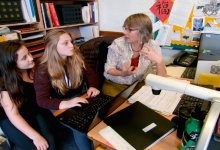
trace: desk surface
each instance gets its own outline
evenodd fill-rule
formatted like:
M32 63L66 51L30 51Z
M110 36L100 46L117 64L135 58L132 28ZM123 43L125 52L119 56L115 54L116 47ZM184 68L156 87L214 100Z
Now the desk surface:
M152 150L156 149L154 150L178 150L180 146L180 139L177 138L176 134L176 130L173 132L158 143L151 148ZM111 145L111 144L106 141L99 133L100 130L108 126L102 121L103 122L101 122L91 130L88 133L88 137L95 142L110 149L114 149ZM130 105L130 104L127 100L112 113L115 113L120 110ZM171 116L164 116L169 119L170 119L174 116L173 115Z

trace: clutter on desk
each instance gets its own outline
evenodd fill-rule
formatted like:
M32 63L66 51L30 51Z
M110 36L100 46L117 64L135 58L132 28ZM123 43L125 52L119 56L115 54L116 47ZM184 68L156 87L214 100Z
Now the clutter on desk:
M181 93L171 91L163 90L161 91L160 95L154 95L153 96L151 87L149 86L143 85L145 86L142 86L140 90L139 90L128 99L129 102L132 103L138 101L145 105L146 106L154 110L166 115L171 115L175 109L179 102L183 94ZM184 80L183 80L183 82L189 82Z

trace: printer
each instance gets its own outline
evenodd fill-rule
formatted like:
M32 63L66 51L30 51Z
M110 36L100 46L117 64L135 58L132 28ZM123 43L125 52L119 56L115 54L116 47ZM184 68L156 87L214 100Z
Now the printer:
M205 32L207 33L202 33L200 38L200 42L198 54L198 60L197 65L196 72L194 80L195 83L198 83L199 77L201 73L213 74L214 75L219 75L220 69L220 34L218 33L209 33Z
M198 58L197 66L196 71L195 80L194 78L195 83L198 83L199 79L201 73L213 74L218 75L220 76L220 50L204 50L203 51ZM220 49L220 43L219 45L219 49Z

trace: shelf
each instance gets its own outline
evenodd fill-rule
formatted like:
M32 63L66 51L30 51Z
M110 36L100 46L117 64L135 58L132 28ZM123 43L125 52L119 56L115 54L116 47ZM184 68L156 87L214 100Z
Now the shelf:
M94 26L99 26L98 22L95 22L95 19L89 23L79 23L77 22L82 22L80 19L76 18L71 18L71 19L65 18L67 22L62 22L60 20L63 20L62 16L58 16L58 21L59 21L58 25L50 20L55 17L53 16L51 19L51 10L53 15L54 15L53 6L48 8L44 8L45 6L41 4L49 3L53 3L55 6L60 5L81 5L81 7L88 6L90 8L95 5L91 5L92 2L98 2L98 0L32 0L34 3L35 14L37 18L35 19L38 21L33 21L31 17L26 15L24 15L24 20L30 21L31 20L33 22L23 22L7 24L0 24L0 27L7 27L12 31L13 31L17 32L19 36L21 41L23 41L30 51L34 58L37 58L41 56L44 50L42 46L44 42L43 38L46 34L46 32L55 29L64 29L74 35L74 38L84 36L84 33L81 32L81 27L91 26L96 25ZM74 6L73 8L73 12L65 8L65 12L71 12L71 14L76 11ZM51 25L57 27L53 27L49 26L49 28L46 27L48 22L48 17ZM25 10L29 13L27 4L24 6L23 4L22 9L26 6ZM58 9L60 13L61 11L62 13L64 8L62 8L62 11ZM82 9L78 10L75 12L80 12L81 10ZM74 21L72 22L68 22L72 19ZM47 13L46 19L44 14L46 14ZM91 33L91 30L87 31ZM64 16L68 16L70 15L66 15ZM48 12L49 9L49 14ZM98 17L98 12L97 15ZM91 15L90 18L92 17Z
M35 60L36 59L42 56L43 54L43 52L42 52L38 54L32 54L32 56Z
M32 30L23 32L19 30L16 31L20 32L18 33L22 35L25 34L35 33L45 31L45 29L38 29L36 30Z
M30 25L37 24L40 22L25 22L27 23L22 23L8 24L0 24L0 27L6 27L4 26L10 27L17 26Z
M47 28L44 30L48 30L55 29L64 28L77 27L90 25L94 25L96 23L79 23L81 24L77 24L65 25L57 27Z

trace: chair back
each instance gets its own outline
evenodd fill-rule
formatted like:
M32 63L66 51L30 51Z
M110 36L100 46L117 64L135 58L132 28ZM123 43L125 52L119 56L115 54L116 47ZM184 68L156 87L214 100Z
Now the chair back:
M104 66L106 62L108 51L108 46L111 45L112 41L116 38L112 36L104 36L102 37L98 37L90 40L82 44L79 48L84 58L85 63L90 66L90 67L94 69L98 76L100 85L100 88L101 90L105 79L103 75L104 71Z

